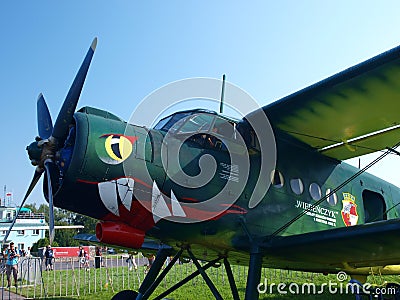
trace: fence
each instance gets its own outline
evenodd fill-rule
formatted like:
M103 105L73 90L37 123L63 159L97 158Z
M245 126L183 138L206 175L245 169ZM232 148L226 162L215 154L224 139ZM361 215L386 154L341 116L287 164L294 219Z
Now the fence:
M26 299L72 297L80 298L82 296L92 295L105 290L115 293L126 289L137 290L144 278L146 270L147 259L140 255L134 257L137 268L127 262L128 255L113 255L102 258L102 262L98 256L87 265L76 258L55 258L53 262L53 270L46 270L45 263L42 258L24 258L20 260L18 275L18 287L12 287L6 290L7 282L4 267L1 268L1 299ZM272 281L282 282L304 280L312 281L317 274L311 273L272 269L263 269L262 277ZM190 262L172 268L161 284L162 287L166 288L179 281L196 271L196 267ZM229 287L229 283L223 264L219 267L210 269L206 271L215 283ZM241 266L231 266L237 285L244 286L247 279L247 267ZM196 277L187 284L196 285L205 285L202 277Z

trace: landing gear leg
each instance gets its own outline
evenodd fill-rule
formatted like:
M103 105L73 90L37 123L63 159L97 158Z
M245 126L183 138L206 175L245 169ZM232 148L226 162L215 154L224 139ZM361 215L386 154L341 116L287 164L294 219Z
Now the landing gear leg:
M258 284L260 283L262 266L262 253L260 252L258 247L253 247L253 248L250 254L250 259L248 273L247 283L245 296L245 300L255 300L259 299L259 294L257 288Z
M161 300L172 292L199 275L201 275L215 298L218 300L222 300L222 297L211 280L208 276L205 271L216 264L223 259L232 292L233 300L239 300L239 296L236 284L235 283L233 274L229 263L226 257L221 256L213 260L202 266L192 252L189 247L183 247L180 251L179 250L166 268L160 273L160 271L168 255L171 255L171 249L163 249L159 250L155 260L146 277L139 289L139 295L133 299L140 300L149 299L151 295L167 274L185 250L196 266L197 270L186 277L171 287L161 294L153 298L155 300ZM255 285L257 287L260 278ZM247 298L252 300L257 298Z
M205 271L196 258L190 250L191 249L187 249L187 251L193 262L197 268L204 280L216 299L219 300L223 300L222 296L220 294L211 280L208 276Z
M224 258L224 264L225 268L228 278L232 294L234 300L240 300L237 288L233 274L231 267L227 259L228 258Z
M170 253L169 249L161 248L158 252L152 265L149 271L139 289L139 293L137 297L136 296L136 300L146 299L147 298L143 297L144 293L149 289L152 284L156 279L167 258L170 254Z

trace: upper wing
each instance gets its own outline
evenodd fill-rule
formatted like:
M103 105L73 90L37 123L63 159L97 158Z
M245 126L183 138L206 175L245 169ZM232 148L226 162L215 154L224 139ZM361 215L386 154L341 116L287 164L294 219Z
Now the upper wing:
M297 92L262 108L274 128L278 128L284 131L328 156L338 159L346 159L377 151L395 145L400 139L400 46L399 46ZM257 111L250 114L255 115Z
M311 270L317 268L324 269L332 271L347 268L350 273L352 269L363 267L381 266L390 265L398 265L400 261L400 240L397 235L400 229L400 219L394 220L382 221L335 229L289 236L283 237L276 237L269 241L267 239L261 246L263 253L273 262L274 260L283 261L287 264L292 261L297 269Z

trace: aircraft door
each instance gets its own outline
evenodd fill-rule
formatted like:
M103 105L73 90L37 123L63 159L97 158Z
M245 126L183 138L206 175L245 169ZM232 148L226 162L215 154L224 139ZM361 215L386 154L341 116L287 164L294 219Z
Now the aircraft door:
M364 222L367 223L379 221L388 219L387 218L386 213L386 204L382 195L376 192L369 190L365 189L362 193L363 202L364 208Z

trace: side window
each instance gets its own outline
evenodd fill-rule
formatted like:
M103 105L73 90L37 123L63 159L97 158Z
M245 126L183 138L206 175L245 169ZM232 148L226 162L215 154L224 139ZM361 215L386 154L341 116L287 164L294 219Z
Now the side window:
M320 200L322 196L321 188L320 187L317 183L311 183L309 187L309 191L310 195L311 196L313 200Z
M327 199L327 201L331 206L335 206L337 203L337 197L336 193L331 194ZM326 196L327 196L331 193L331 189L327 189L326 192Z
M296 195L300 195L302 194L304 190L304 186L302 180L300 178L290 179L290 185L291 189Z
M284 178L281 172L277 170L275 170L271 172L271 183L272 183L274 187L278 188L282 188L284 184Z

